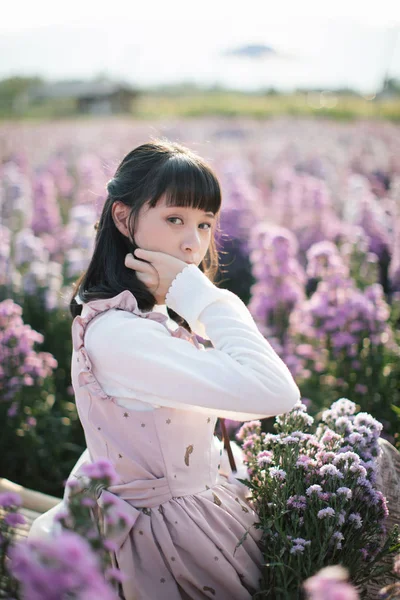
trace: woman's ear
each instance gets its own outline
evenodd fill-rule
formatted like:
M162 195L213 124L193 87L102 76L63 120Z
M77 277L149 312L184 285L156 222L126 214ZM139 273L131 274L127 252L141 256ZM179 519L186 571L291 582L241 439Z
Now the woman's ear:
M126 205L120 201L115 201L111 209L112 211L112 217L116 227L124 236L130 239L130 231L128 226L129 222L129 216L131 211L130 207Z

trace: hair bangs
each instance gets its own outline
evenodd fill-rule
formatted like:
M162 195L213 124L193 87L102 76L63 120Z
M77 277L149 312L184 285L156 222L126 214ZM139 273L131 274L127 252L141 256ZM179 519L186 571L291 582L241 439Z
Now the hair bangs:
M161 195L165 194L165 197L167 206L189 207L217 214L221 207L221 192L218 180L210 168L206 165L201 163L201 159L193 158L182 154L178 154L166 161L159 170L156 186L156 193L149 205L154 207L157 203Z

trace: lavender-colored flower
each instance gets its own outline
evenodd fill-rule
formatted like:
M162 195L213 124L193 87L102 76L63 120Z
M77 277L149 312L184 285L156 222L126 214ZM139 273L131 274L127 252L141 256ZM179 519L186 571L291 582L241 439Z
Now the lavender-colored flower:
M106 570L105 575L107 580L110 581L119 582L117 583L124 582L128 577L129 576L118 569L114 567L110 567Z
M366 471L364 468L365 474L363 475L358 477L356 481L358 486L363 488L371 492L375 492L371 483L367 478L366 475Z
M348 275L348 270L342 258L336 245L329 241L322 241L312 245L307 252L307 258L308 264L306 273L309 277L318 278L326 277L326 276L337 272L344 275Z
M356 429L363 431L370 431L375 437L379 436L382 430L382 424L375 419L369 414L364 412L361 412L354 416L354 425Z
M29 326L24 324L21 317L22 309L10 299L0 302L0 362L1 366L0 377L0 389L2 389L2 396L4 401L12 401L18 392L25 386L32 386L35 382L45 378L52 374L53 369L57 366L57 362L51 354L43 352L37 354L34 349L34 344L43 342L43 336ZM17 414L18 408L12 410L11 416Z
M325 507L327 508L321 509L322 510L318 511L317 516L319 519L323 519L328 517L332 517L336 514L334 509L330 507Z
M299 439L296 437L291 435L288 435L280 437L279 442L281 446L290 445L294 445L299 443Z
M297 260L297 242L295 236L289 230L265 223L261 223L253 228L250 237L250 258L252 265L252 273L256 281L251 290L252 296L248 307L254 318L261 328L268 327L270 336L278 336L285 331L290 313L297 304L305 299L304 287L305 279L304 271Z
M321 438L321 442L326 445L329 444L334 444L340 441L341 440L341 436L332 430L328 428L326 429L325 429L323 434Z
M299 467L306 469L311 465L313 465L314 461L313 460L310 456L306 455L299 455L299 456L296 462L296 466Z
M339 495L343 496L347 499L350 500L352 497L353 493L351 489L347 487L341 487L336 490L336 494Z
M278 480L283 481L286 479L286 472L283 470L276 467L272 467L268 469L268 471L271 477Z
M335 465L331 464L327 464L322 466L319 470L319 474L322 476L328 475L332 477L336 477L342 479L343 479L344 475L343 474Z
M361 434L357 432L352 432L348 437L349 442L353 445L355 446L358 445L364 445L364 438Z
M15 255L14 258L15 265L18 267L25 264L29 264L33 262L45 264L49 258L49 252L45 249L43 240L35 235L31 229L24 229L16 233L14 240Z
M288 498L287 503L286 503L288 508L292 508L300 510L304 510L307 506L307 501L305 496L299 495L293 495Z
M60 207L57 200L57 193L53 177L47 172L37 174L33 182L33 190L34 194L33 199L34 208L32 224L32 229L36 235L47 233L55 234L59 231L61 224L61 220Z
M348 572L342 566L336 565L334 566L326 567L313 576L306 580L303 585L309 600L358 600L359 596L356 590L351 584L347 582Z
M291 541L295 544L297 544L305 546L311 545L311 541L310 540L306 540L303 538L295 538Z
M351 472L355 475L361 477L359 478L364 478L367 476L367 472L365 468L360 464L352 464L351 466L350 464L349 471Z
M332 534L332 540L334 541L336 549L341 549L342 547L342 541L344 540L344 536L341 532L337 531Z
M336 453L330 450L326 451L322 448L316 455L316 459L318 463L318 465L322 465L331 464L335 457L336 457Z
M350 465L359 465L360 461L360 459L359 455L354 452L350 451L346 451L348 452L339 453L332 462L336 465L334 466L339 466L343 465L344 467L349 468Z
M12 492L3 492L1 493L0 494L0 506L6 509L22 506L22 500L20 495L16 493Z
M27 523L25 518L22 514L15 512L10 512L5 515L4 519L4 523L10 527L15 527L18 525Z
M20 584L23 597L32 600L59 600L59 598L74 597L86 600L97 597L106 600L116 600L116 596L103 577L96 555L91 550L87 542L75 533L64 531L53 539L47 540L31 540L15 544L10 551L10 571Z
M329 411L333 418L341 416L347 416L354 415L356 411L356 404L348 399L346 398L341 398L334 402L330 407ZM325 420L324 415L323 415L321 420Z
M261 467L271 464L273 461L273 453L265 450L258 453L257 458L257 464Z
M261 431L261 420L255 420L253 421L249 421L244 423L236 434L236 439L242 441L246 438L251 434L260 435Z
M334 494L330 492L319 492L317 495L319 499L325 501L329 501L333 496L334 498Z
M99 480L106 479L110 480L110 485L118 484L119 478L112 463L108 459L102 458L94 462L83 465L82 469L82 473L88 477L94 480L98 479Z
M347 519L349 523L354 523L354 527L357 529L361 528L363 522L361 517L359 513L351 513L348 517Z
M317 493L322 492L322 488L320 485L316 484L310 486L306 489L306 493L309 497L310 496L315 493L315 494L319 494Z
M376 495L378 499L378 508L385 519L389 516L389 513L387 505L387 501L380 490L376 490Z
M290 554L295 554L295 555L304 553L305 547L306 546L294 544L290 550Z
M83 497L81 501L81 505L85 507L92 508L96 506L96 503L94 499L89 497Z

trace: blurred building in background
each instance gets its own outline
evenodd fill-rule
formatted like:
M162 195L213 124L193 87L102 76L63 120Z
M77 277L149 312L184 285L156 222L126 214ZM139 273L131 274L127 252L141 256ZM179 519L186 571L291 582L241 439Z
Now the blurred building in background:
M133 104L139 92L128 84L104 79L105 80L85 81L62 81L53 83L49 83L33 88L24 95L23 103L28 104L38 104L56 100L73 102L76 113L98 115L107 115L125 113L131 113Z

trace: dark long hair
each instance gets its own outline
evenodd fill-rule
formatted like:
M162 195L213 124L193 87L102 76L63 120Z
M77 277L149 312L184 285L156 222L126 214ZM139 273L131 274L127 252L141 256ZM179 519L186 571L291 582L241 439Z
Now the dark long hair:
M164 193L167 206L191 207L207 211L211 211L218 216L221 205L221 192L218 180L215 174L202 158L184 146L164 139L155 139L136 148L126 155L118 167L114 176L107 184L108 193L97 228L94 251L88 268L75 284L70 304L70 311L73 317L81 314L82 306L76 302L75 298L78 293L84 302L113 297L125 290L130 290L135 297L141 310L151 310L157 302L144 283L137 278L135 271L127 268L124 263L126 254L135 250L138 246L121 233L116 226L112 217L112 206L115 201L120 201L130 207L129 228L132 240L141 207L148 203L151 208L155 207L160 198ZM218 271L218 253L213 235L208 251L199 267L213 282ZM189 328L186 322L171 309L167 309L169 314L177 323Z

